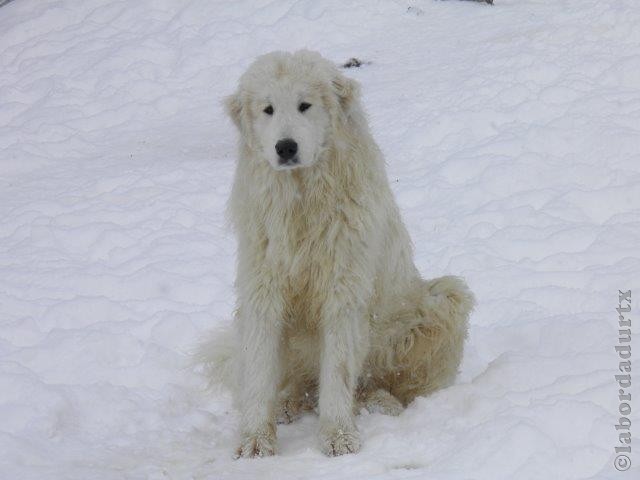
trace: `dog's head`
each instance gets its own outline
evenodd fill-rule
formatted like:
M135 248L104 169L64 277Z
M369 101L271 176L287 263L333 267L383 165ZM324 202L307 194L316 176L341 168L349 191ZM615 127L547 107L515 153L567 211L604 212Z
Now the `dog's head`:
M268 162L275 170L285 170L313 165L322 158L323 154L337 136L329 134L349 122L351 114L357 105L358 89L356 82L342 75L335 65L314 52L304 50L293 53L275 52L259 57L241 78L238 91L225 100L227 111L239 129L245 143L260 158Z

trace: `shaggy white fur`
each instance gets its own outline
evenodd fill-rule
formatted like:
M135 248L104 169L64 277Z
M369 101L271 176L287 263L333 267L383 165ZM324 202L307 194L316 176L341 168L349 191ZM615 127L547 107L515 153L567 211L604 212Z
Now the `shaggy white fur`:
M359 102L358 85L317 53L301 51L292 54L276 52L258 58L241 78L238 91L226 100L227 111L240 130L239 158L228 211L239 241L237 281L237 340L217 350L209 347L209 360L227 379L234 378L238 404L242 414L241 439L237 454L244 457L272 455L276 448L276 418L290 422L301 410L318 407L320 419L320 445L325 454L338 455L357 451L361 445L354 418L354 406L396 415L415 397L445 386L454 378L460 362L473 296L461 279L449 276L425 282L413 265L411 244L390 189L381 154L371 136ZM276 145L282 140L294 140L288 143L288 155ZM235 367L233 375L224 359L232 359ZM229 345L239 345L238 355L231 354Z

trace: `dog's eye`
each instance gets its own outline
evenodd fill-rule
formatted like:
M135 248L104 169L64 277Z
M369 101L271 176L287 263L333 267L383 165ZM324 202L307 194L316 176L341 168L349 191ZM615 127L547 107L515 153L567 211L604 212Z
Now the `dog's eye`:
M263 112L267 114L268 115L272 115L274 112L274 110L272 106L270 105L265 108L264 108Z
M312 105L308 103L304 102L301 102L298 108L300 112L303 112L309 109Z

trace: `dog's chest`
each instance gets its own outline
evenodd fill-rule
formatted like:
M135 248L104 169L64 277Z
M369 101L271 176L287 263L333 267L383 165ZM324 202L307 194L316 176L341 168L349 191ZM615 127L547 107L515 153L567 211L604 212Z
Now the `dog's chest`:
M300 204L279 217L277 223L268 227L268 244L267 259L276 270L285 289L288 303L297 311L301 308L316 309L323 300L323 293L330 282L330 276L334 269L332 263L335 259L334 251L335 243L332 239L332 231L336 229L336 220L332 215L332 206L325 204L323 209L311 208L307 205Z

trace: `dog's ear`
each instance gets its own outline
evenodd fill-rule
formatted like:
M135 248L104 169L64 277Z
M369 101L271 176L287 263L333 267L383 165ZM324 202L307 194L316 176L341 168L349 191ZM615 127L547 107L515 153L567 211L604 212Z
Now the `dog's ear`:
M241 127L242 103L239 93L234 93L224 99L224 103L225 109L227 113L239 130Z
M360 90L359 84L356 81L345 76L340 73L337 73L332 80L332 87L339 100L340 105L344 113L349 114L353 106L355 106L359 98Z

